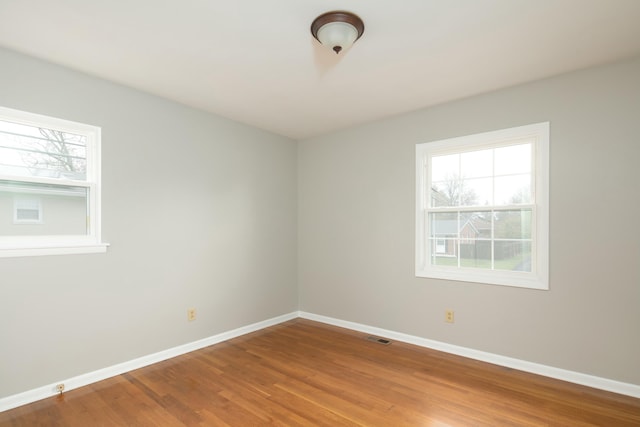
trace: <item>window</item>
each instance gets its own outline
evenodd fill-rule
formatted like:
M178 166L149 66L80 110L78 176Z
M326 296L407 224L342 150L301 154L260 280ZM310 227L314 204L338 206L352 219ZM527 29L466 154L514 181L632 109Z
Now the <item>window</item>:
M540 289L548 289L548 180L549 122L420 144L416 148L416 190L416 276Z
M14 224L42 224L42 207L39 199L27 198L16 198L14 201Z
M0 256L15 256L103 252L107 249L100 239L100 128L92 126L0 107Z

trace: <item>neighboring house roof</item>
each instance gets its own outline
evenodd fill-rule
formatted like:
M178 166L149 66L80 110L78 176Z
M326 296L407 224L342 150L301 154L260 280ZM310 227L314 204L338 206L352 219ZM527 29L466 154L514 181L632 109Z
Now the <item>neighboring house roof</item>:
M432 234L438 236L457 236L457 230L458 220L439 220L432 223L434 224Z
M453 219L451 220L439 220L435 222L432 232L433 236L446 236L453 237L458 235L458 232L462 233L465 228L470 227L476 235L485 235L490 234L491 226L491 222L481 217L474 216L464 221L458 231L458 220Z
M14 181L8 181L0 180L0 192L24 195L44 195L67 196L72 196L87 197L87 192L86 188L82 187L62 186L42 184L23 183Z

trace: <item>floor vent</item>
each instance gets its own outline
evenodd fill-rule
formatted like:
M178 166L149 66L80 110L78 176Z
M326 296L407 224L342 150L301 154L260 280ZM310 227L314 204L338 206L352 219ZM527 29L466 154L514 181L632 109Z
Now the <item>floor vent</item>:
M380 344L387 345L391 344L391 341L387 339L374 336L368 336L365 338L369 341L375 342Z

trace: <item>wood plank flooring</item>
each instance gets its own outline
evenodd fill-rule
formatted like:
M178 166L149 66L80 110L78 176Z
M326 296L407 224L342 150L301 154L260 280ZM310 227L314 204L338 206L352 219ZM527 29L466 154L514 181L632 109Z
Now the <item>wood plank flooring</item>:
M364 334L302 319L297 319L166 361L28 405L0 413L0 426L253 426L268 425L291 426L640 426L640 399L610 393L397 342L386 346L366 340Z

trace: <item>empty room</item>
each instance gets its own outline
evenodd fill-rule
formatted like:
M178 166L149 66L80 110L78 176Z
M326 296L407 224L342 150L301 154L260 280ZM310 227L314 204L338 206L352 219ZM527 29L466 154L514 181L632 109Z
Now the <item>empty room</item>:
M0 0L0 426L640 426L640 0L511 0L303 1Z

